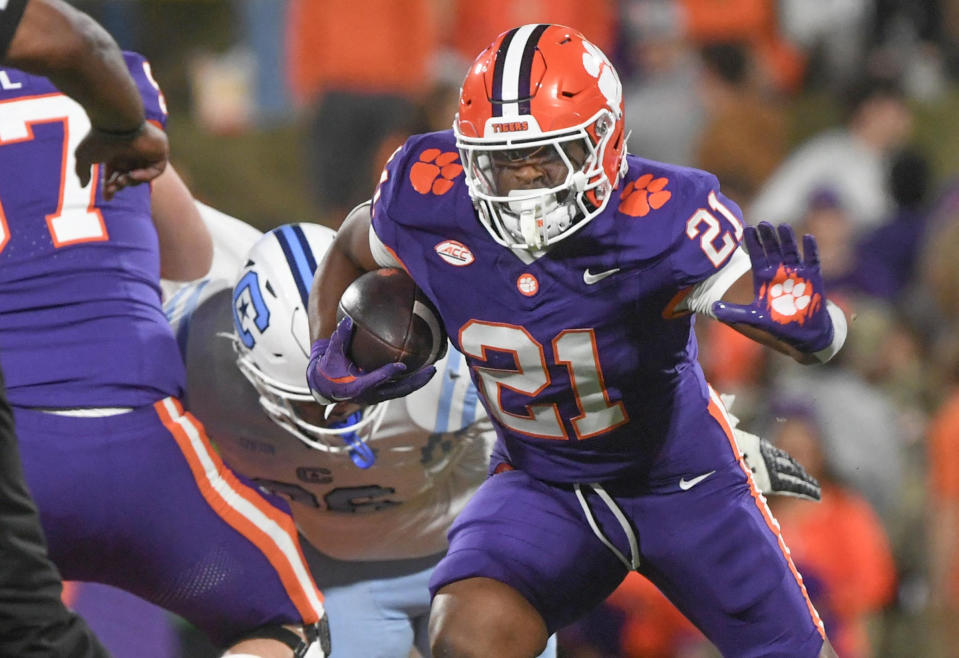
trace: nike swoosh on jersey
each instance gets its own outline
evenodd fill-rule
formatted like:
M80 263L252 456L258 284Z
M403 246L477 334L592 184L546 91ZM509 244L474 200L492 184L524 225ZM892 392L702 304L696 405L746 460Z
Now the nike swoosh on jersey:
M716 472L714 470L707 473L700 475L689 480L686 480L684 477L680 479L679 485L680 489L684 491L688 490L692 488Z
M620 271L620 268L615 268L594 274L590 272L588 268L584 272L583 276L584 282L588 285L592 285Z

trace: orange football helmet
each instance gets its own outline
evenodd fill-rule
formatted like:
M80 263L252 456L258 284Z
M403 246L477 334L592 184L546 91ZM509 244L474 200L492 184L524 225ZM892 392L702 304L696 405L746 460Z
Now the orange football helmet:
M574 30L561 25L529 24L504 32L474 61L461 89L459 105L453 128L464 165L469 192L480 218L492 237L503 246L541 250L576 232L603 210L625 170L625 143L622 87L617 73L601 50Z

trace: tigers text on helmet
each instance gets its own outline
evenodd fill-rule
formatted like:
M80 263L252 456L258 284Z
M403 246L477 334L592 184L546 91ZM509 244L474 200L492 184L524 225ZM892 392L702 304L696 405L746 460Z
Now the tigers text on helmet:
M618 75L602 51L574 30L561 25L529 24L504 32L475 60L464 81L453 129L464 166L468 190L483 224L500 245L540 250L575 233L604 209L625 170L625 138L622 89Z
M385 405L367 407L362 413L350 417L352 423L328 428L322 408L313 398L306 381L310 349L307 313L309 293L317 266L333 242L335 231L317 224L300 223L281 226L264 234L253 246L233 288L232 309L234 324L234 341L238 368L258 392L260 405L271 419L310 447L324 451L350 453L360 465L367 450L365 442L385 410Z

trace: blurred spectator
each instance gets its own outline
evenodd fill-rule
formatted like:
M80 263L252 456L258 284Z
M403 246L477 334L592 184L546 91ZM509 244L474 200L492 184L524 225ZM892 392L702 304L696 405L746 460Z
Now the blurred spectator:
M700 63L694 48L685 38L680 14L675 3L668 0L627 0L623 8L625 41L623 55L628 67L634 69L634 75L623 80L624 102L629 152L650 159L688 166L693 164L695 149L705 121L705 113L697 90L700 73Z
M798 234L810 233L816 237L824 282L830 294L855 292L857 289L855 263L854 223L838 195L832 187L821 187L813 191L806 202L804 214L795 227Z
M959 251L959 181L954 180L947 187L931 210L925 235L922 241L919 261L922 265L920 289L931 297L935 307L935 317L932 322L947 322L946 330L951 331L956 322L959 322L959 269L956 265L956 255Z
M680 9L685 32L689 39L698 45L720 42L740 42L748 45L757 61L759 75L763 86L779 91L792 92L798 90L803 76L805 61L804 54L783 37L777 3L766 0L679 0L675 3Z
M807 0L779 0L777 4L781 28L784 36L799 47L814 63L815 73L837 88L842 88L856 79L862 69L868 43L867 31L873 16L875 0L818 0L814 3Z
M857 248L856 269L860 288L869 295L891 301L895 299L913 278L922 235L925 228L928 209L926 205L931 178L930 166L926 158L918 151L907 149L897 154L893 161L890 173L889 188L895 207L889 219L880 226L866 234Z
M903 481L903 447L905 436L896 408L886 393L866 380L864 376L848 367L846 350L842 350L833 360L822 366L805 369L791 367L783 357L773 356L772 371L775 375L774 390L785 399L800 401L813 411L821 429L822 448L833 472L866 497L888 527L894 526L902 502L899 494ZM855 320L850 323L848 344L852 346L859 338L860 328ZM806 468L810 465L797 456Z
M523 24L545 22L568 26L582 33L605 53L611 54L615 51L616 5L615 0L591 0L587 3L580 0L491 0L474 1L454 0L455 8L451 23L451 40L448 44L460 59L458 76L461 83L469 65L500 33Z
M254 56L252 91L254 99L254 117L259 124L271 124L287 119L290 113L290 95L285 74L284 47L285 18L288 0L272 0L265 2L258 0L232 0L238 20L243 42Z
M742 206L748 203L786 154L786 118L782 107L764 97L757 86L748 49L742 43L715 43L703 47L701 51L703 66L700 88L708 119L699 143L694 166L713 172L719 179L725 194Z
M909 137L912 125L912 114L897 83L885 78L868 78L857 85L849 94L845 126L816 136L794 152L773 175L760 192L747 215L751 221L765 220L774 223L795 222L801 217L807 201L815 190L828 187L834 191L854 222L856 236L886 219L893 208L887 185L891 154Z
M292 94L302 103L312 106L308 142L311 183L323 221L337 227L349 210L370 197L382 162L372 162L385 136L405 129L414 114L417 97L428 88L439 36L439 5L431 0L369 0L363 3L349 0L291 0L288 18L288 63Z
M944 50L948 45L944 27L943 3L938 0L875 0L875 17L872 27L873 48L867 64L872 70L895 71L902 79L907 92L911 97L927 101L937 99L946 88Z
M844 658L865 658L872 655L867 624L895 595L896 572L888 540L878 519L866 500L853 489L843 485L830 468L822 448L820 431L814 416L795 407L777 424L774 442L795 456L822 485L822 502L816 503L785 497L776 497L770 503L797 568L802 573L811 599L823 618L828 633L838 654Z
M959 646L959 626L955 623L959 616L959 373L954 364L953 380L945 397L945 401L935 416L928 432L928 462L930 469L928 500L929 563L929 581L931 585L931 599L940 645L948 650Z

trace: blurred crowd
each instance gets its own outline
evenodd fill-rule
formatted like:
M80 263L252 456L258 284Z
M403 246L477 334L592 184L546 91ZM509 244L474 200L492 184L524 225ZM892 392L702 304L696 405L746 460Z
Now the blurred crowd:
M793 556L840 656L959 656L959 328L959 161L947 145L959 141L959 128L933 123L934 109L959 104L959 0L239 0L197 3L93 1L79 3L113 30L122 45L145 51L174 84L173 102L201 129L226 139L285 123L295 127L305 183L301 192L322 222L335 227L352 206L368 197L390 152L410 133L449 128L461 80L474 56L500 32L518 24L545 21L574 26L609 54L623 77L630 153L708 170L718 175L724 192L742 207L748 221L788 222L817 238L829 297L841 304L850 319L850 337L840 355L822 367L802 368L716 323L698 322L702 362L715 389L737 395L733 410L745 428L761 433L795 455L823 485L823 501L770 500ZM591 617L560 634L560 652L568 658L603 656L714 656L699 634L651 585L635 575ZM142 27L170 12L184 16L182 5L202 5L206 21L221 28L215 41L169 53L169 45ZM219 184L228 188L231 178L220 171ZM185 39L204 39L184 26Z

